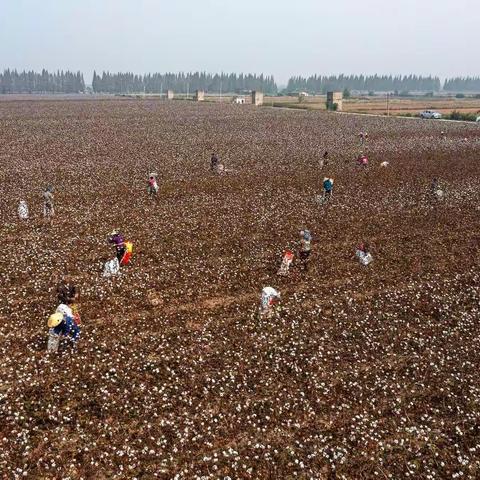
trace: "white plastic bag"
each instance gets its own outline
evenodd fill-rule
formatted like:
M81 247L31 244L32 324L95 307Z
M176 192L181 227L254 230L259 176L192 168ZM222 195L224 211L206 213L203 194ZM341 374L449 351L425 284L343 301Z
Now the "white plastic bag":
M115 257L114 259L106 262L104 266L103 276L105 277L109 277L117 275L120 273L120 264L118 260L119 259Z
M371 254L370 253L366 253L361 250L357 250L356 252L356 256L358 257L361 264L366 266L373 261L373 258Z
M19 218L23 220L27 220L29 217L29 210L26 201L22 200L23 201L20 201L18 208L18 214Z
M60 335L56 334L54 331L54 329L50 329L49 332L48 336L47 351L50 353L55 353L58 351L60 340Z

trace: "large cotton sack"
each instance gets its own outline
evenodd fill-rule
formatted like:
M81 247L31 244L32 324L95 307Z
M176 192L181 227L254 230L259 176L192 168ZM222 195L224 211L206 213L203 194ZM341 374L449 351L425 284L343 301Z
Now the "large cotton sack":
M29 218L29 210L26 201L22 200L23 201L20 201L18 208L18 215L20 219L25 220Z
M115 257L114 259L106 262L104 266L103 276L105 277L109 277L117 275L120 273L120 264L117 258Z

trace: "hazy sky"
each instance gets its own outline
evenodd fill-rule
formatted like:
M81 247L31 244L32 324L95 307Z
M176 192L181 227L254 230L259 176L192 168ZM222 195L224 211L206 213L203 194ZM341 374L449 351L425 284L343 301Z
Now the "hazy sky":
M0 68L35 69L68 69L84 71L86 83L90 83L92 70L131 71L138 73L174 71L245 72L274 74L278 83L284 84L290 75L320 73L412 73L448 76L480 74L479 41L480 0L242 0L0 0Z

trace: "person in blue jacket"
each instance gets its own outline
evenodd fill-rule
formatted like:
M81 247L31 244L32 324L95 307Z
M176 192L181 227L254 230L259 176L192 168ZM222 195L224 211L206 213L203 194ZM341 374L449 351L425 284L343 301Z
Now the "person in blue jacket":
M333 179L331 178L324 178L323 184L324 194L324 201L328 201L331 198L333 190Z
M80 333L80 328L75 321L73 316L74 315L70 316L58 310L48 318L48 326L50 329L49 333L60 337L61 336L69 338L75 345L79 339Z

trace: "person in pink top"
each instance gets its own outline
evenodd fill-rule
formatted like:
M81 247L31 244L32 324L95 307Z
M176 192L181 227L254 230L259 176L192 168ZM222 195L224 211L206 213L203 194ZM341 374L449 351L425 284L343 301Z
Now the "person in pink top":
M158 185L155 173L151 173L149 178L148 185L148 192L150 196L156 196L159 188Z

